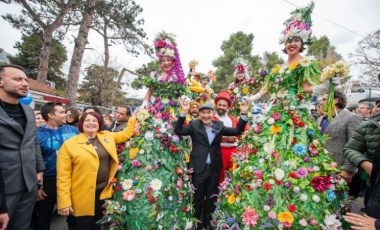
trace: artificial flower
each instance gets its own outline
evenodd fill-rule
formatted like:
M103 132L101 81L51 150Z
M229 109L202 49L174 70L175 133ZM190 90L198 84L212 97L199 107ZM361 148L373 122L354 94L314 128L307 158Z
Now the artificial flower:
M306 146L305 146L302 144L296 144L293 148L294 153L299 156L301 156L305 155L307 150Z
M242 219L245 226L250 227L255 227L259 218L259 216L256 211L256 210L249 207L247 207L244 212L242 216Z
M317 176L313 178L310 183L311 183L312 187L316 190L320 192L323 192L328 189L331 185L331 177L329 176ZM313 168L314 170L315 172L315 168Z
M131 148L129 152L129 159L131 160L135 159L139 150L138 148Z
M278 168L276 168L274 173L275 177L278 181L280 181L284 178L285 174L285 173L282 169Z
M234 194L231 194L228 198L228 203L231 204L235 203L235 201L236 199Z
M161 189L162 185L162 181L158 179L153 179L150 184L150 187L155 191L157 191Z
M126 179L122 181L121 184L123 189L126 190L130 190L128 189L132 188L133 184L133 180L131 179Z
M275 125L271 125L270 129L270 133L273 134L278 134L282 132L282 130L281 126Z
M299 64L299 62L293 62L289 65L288 69L289 67L289 70L293 70L297 68Z
M135 190L128 190L124 192L123 193L123 199L126 201L131 201L135 198L136 192Z
M280 221L278 222L285 222L292 223L294 222L294 218L292 214L288 211L283 211L285 212L281 212L277 215L277 219Z
M330 214L332 215L327 215L324 220L324 226L323 224L322 229L327 230L336 230L341 229L342 224L337 218L336 214Z
M300 168L298 169L297 169L296 173L298 178L303 178L307 177L308 173L308 172L306 168Z

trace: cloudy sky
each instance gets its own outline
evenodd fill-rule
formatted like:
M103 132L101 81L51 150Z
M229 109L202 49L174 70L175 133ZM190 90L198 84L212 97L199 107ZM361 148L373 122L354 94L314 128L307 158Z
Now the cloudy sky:
M156 33L163 30L176 34L177 41L183 67L187 72L189 60L195 59L200 62L198 70L205 72L213 68L212 61L222 54L220 47L223 41L227 40L231 34L240 31L254 34L254 43L253 54L261 55L265 51L281 53L282 46L278 44L279 33L284 29L283 23L289 16L289 12L299 6L307 5L310 1L302 0L195 0L190 1L180 0L140 0L136 1L144 10L141 16L145 21L144 29L149 37L147 42L151 44ZM354 52L358 41L368 34L380 28L380 18L379 14L380 0L315 0L315 8L312 16L313 22L313 34L318 37L326 35L344 58L350 62L348 54ZM146 57L133 58L126 54L121 47L111 47L114 65L125 66L132 69L150 60ZM0 47L13 54L16 52L13 48L14 43L20 39L20 33L9 26L7 22L0 20L1 28L0 38L1 42ZM95 50L85 52L84 64L93 62L101 56L103 49L101 40L92 32L89 46ZM7 12L17 12L17 8L6 6L0 3L0 14ZM72 49L73 43L66 42L68 50Z

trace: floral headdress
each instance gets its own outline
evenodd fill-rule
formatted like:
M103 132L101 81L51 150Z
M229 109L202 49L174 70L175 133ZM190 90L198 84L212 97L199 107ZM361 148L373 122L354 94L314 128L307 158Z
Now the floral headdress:
M156 52L156 56L160 59L165 56L169 57L173 59L174 63L173 67L169 74L168 79L161 79L161 81L166 82L173 82L183 84L185 84L186 80L184 72L182 68L182 67L179 55L176 45L177 45L174 38L175 36L174 34L165 32L164 30L156 35L156 37L154 40L154 47Z
M245 77L245 79L247 79L248 80L250 76L249 75L249 67L245 61L241 58L236 58L238 59L235 59L233 63L234 63L234 75L238 74L239 73L244 73Z
M311 34L312 32L311 27L312 25L311 14L313 10L314 6L314 2L311 2L308 6L304 7L298 8L291 12L291 17L283 23L286 27L286 29L282 32L282 36L280 39L280 44L282 44L286 42L290 37L294 37L296 36L301 38L304 43L305 44L309 44L311 41Z

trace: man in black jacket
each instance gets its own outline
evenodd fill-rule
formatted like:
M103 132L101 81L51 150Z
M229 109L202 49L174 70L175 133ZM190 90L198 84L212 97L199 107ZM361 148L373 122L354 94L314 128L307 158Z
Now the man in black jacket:
M222 136L234 136L242 134L247 121L247 114L249 107L248 102L242 102L240 106L241 116L236 128L226 128L221 121L212 121L214 114L214 109L212 103L208 102L199 107L199 119L190 121L188 126L183 126L190 106L187 99L181 100L182 112L174 130L177 135L190 135L192 140L192 149L190 157L190 168L193 168L194 172L192 176L192 181L195 188L194 200L195 216L200 222L196 229L210 228L211 215L215 208L215 200L218 193L218 182L222 167L222 161L220 151L220 145Z
M9 217L7 211L6 199L5 194L5 187L2 172L1 167L0 170L0 230L5 230L9 221Z

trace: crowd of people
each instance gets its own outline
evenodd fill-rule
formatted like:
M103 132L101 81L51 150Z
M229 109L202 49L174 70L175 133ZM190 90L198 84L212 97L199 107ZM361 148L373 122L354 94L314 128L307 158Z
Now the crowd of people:
M185 76L173 35L163 32L156 36L154 43L161 71L145 78L144 83L148 89L141 106L132 112L129 106L119 106L114 114L102 114L98 107L88 107L81 111L73 107L65 108L61 103L47 102L37 112L18 101L29 93L28 79L22 67L14 65L0 65L0 229L50 229L53 211L67 218L68 229L210 229L253 229L257 228L280 229L380 229L380 100L373 102L363 100L355 107L347 107L347 98L340 90L338 77L323 82L315 60L300 55L310 42L313 4L293 11L280 40L288 57L286 64L276 66L271 72L264 71L255 78L250 75L248 65L241 59L237 60L234 67L235 80L223 91L214 93L209 86L211 80L195 71L193 64L189 76ZM268 105L257 113L252 111L251 104L266 99ZM313 95L318 98L314 105L309 104ZM364 209L360 205L358 197L364 197ZM332 114L325 110L330 105Z

